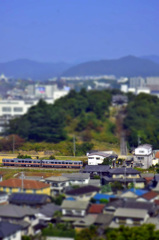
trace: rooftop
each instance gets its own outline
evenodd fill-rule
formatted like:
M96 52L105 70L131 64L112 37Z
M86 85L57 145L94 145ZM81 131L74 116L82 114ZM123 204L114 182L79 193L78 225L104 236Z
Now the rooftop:
M66 173L63 173L62 176L68 178L70 180L81 180L88 179L90 177L89 173L68 173L70 174Z
M66 194L71 195L78 195L76 196L83 194L85 194L93 192L99 192L100 190L100 188L95 186L89 185L85 185L87 186L79 187L80 188L70 190L66 192Z
M73 210L71 209L86 210L87 208L89 203L86 201L74 201L64 200L61 206L61 208L66 209L70 209Z
M102 213L103 210L105 206L105 204L92 204L89 209L88 212L89 213L97 214Z
M24 218L26 216L31 216L37 213L37 210L34 209L29 207L23 207L15 205L9 204L7 205L0 206L0 217L9 218Z
M41 189L50 187L50 185L42 182L31 180L27 180L23 179L23 188L26 189ZM20 179L18 179L14 178L16 179L11 179L5 180L1 182L0 181L0 186L3 187L19 188L22 188L22 180Z
M141 196L143 198L147 200L150 200L158 196L158 193L157 193L153 191L150 191L146 193Z
M83 172L108 172L110 168L110 166L106 165L86 165L85 170L84 168Z
M143 209L140 210L140 211L137 209L133 209L133 210L130 208L118 208L114 214L115 217L127 217L139 219L143 219L147 213L147 210Z
M47 200L51 198L48 195L44 194L36 194L20 193L12 193L9 198L9 202L15 204L22 204L31 205L42 204L46 203Z
M121 168L114 168L109 170L109 173L114 174L140 174L140 172L132 168L127 168L123 167Z
M19 225L4 221L1 221L0 224L0 239L3 239L11 235L12 235L18 231L21 230L21 226Z

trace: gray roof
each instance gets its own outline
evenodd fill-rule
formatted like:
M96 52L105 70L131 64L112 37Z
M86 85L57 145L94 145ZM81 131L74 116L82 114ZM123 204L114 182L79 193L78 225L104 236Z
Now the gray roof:
M0 206L0 217L5 218L24 218L26 216L31 216L36 214L37 212L38 211L34 209L29 207L23 207L15 205L10 204L6 205Z
M97 217L97 214L89 214L87 215L83 218L79 220L77 220L72 224L75 226L87 227L93 224L94 224L95 221Z
M44 181L51 182L64 182L68 181L68 178L63 176L52 176L44 179L46 180Z
M87 202L89 201L74 201L64 200L61 206L61 208L65 209L69 209L73 210L71 209L86 210L87 208L89 203Z
M98 215L95 221L95 224L100 225L109 225L112 220L114 216L113 214L98 214Z
M115 211L114 216L117 217L128 217L132 218L141 219L145 218L146 214L147 214L147 210L143 209L142 208L139 212L139 209L133 209L133 210L130 208L119 208Z
M38 209L39 212L48 217L53 217L53 215L55 212L60 210L62 208L60 206L56 205L53 203L49 203L45 205Z
M76 196L85 194L95 192L99 192L100 190L100 188L95 186L90 185L86 185L75 189L70 190L66 192L67 195L71 195Z
M117 199L112 201L106 204L108 205L105 206L105 211L108 207L108 209L115 209L121 207L125 206L124 205L124 199L120 198L122 199Z
M140 172L135 169L131 168L127 168L124 167L120 168L114 168L109 170L109 173L114 174L140 174Z
M110 166L106 165L86 165L85 170L84 168L83 172L91 172L89 173L94 172L108 172L110 168Z
M125 201L124 208L139 209L143 209L147 210L152 213L155 209L155 207L154 203L150 202L146 202L132 201Z
M91 178L90 177L89 173L69 173L71 174L67 173L63 173L62 176L68 178L70 180L83 180Z
M11 235L15 234L17 231L21 230L21 226L19 225L4 221L0 221L0 239L3 239L10 236Z

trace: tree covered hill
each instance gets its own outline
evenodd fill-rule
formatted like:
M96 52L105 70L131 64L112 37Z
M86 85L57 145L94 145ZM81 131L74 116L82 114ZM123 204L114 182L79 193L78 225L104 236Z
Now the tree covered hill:
M159 148L159 98L157 97L142 93L143 94L141 94L137 96L133 96L130 101L127 108L127 116L125 119L124 126L127 132L127 139L130 146L132 146L136 147L138 144L138 138L140 138L140 142L143 143L147 143L152 144L154 148Z
M117 138L114 134L115 129L115 125L110 119L110 115L109 108L111 104L111 100L113 91L92 91L86 92L83 88L79 93L73 90L66 96L58 100L53 104L48 104L41 99L38 104L29 109L28 113L19 118L15 119L11 121L8 127L7 134L16 134L23 138L27 141L32 141L39 142L43 141L47 142L58 143L62 141L72 141L73 134L75 134L77 139L80 143L85 142L90 142L95 138L98 142L103 141L112 143L116 143L118 142Z

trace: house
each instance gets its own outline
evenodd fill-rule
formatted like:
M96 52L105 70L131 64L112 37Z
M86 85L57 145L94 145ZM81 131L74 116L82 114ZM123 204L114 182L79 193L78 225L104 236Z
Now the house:
M114 218L109 227L112 228L117 228L121 225L135 226L139 226L146 222L149 217L147 210L143 209L142 208L139 212L139 209L133 209L133 210L130 208L119 208L115 211L114 216Z
M7 221L0 221L0 239L9 240L21 240L21 227L20 225L11 223Z
M109 172L110 166L106 165L86 165L86 166L83 171L83 173L89 173L91 177L92 176L95 175L104 176L108 176L109 174Z
M153 155L152 146L148 144L146 144L138 146L135 150L134 157L134 165L136 164L140 164L143 169L148 169L151 165L152 167L152 163Z
M158 199L159 199L159 197L158 193L153 191L150 191L140 196L137 200L138 201L149 202L153 202Z
M89 214L84 217L84 218L76 220L73 224L74 228L78 231L84 228L88 228L89 226L94 224L96 219L98 215L96 214Z
M84 217L86 215L89 204L89 202L87 201L74 201L64 200L61 206L62 214L63 216L72 217Z
M145 202L133 201L129 200L131 201L124 201L124 203L123 207L126 208L131 208L132 210L135 209L144 209L148 211L149 216L156 216L158 213L158 206L157 208L156 203L150 202Z
M104 202L104 203L108 202L111 198L116 198L116 196L115 195L111 195L107 194L98 193L92 198L94 199L96 203L100 203Z
M18 179L14 178L16 179L11 179L5 180L1 182L0 183L0 191L2 191L6 192L10 194L16 192L34 193L39 194L45 194L50 195L50 185L42 182L30 180L20 179Z
M36 208L51 202L51 200L50 196L49 196L45 194L37 194L21 193L12 193L9 197L9 203L21 206L29 206L36 207Z
M65 191L66 197L72 197L77 200L85 201L89 201L92 197L94 197L95 194L100 191L100 188L95 186L88 185L81 187L70 190L66 192Z
M110 158L115 161L116 160L118 156L114 153L107 152L103 151L99 151L97 152L96 152L88 154L88 165L95 165L102 164L104 159L106 158Z
M22 226L27 225L28 227L26 232L24 233L33 235L35 233L34 230L34 226L38 224L39 222L39 221L36 216L37 212L38 214L37 210L34 209L29 207L23 207L15 205L10 204L6 205L0 206L0 216L1 220L8 221L15 223Z
M106 204L93 204L89 207L88 212L90 214L99 214L103 213L103 212L105 205Z
M112 214L98 214L98 215L94 223L94 225L98 227L98 228L97 230L99 235L103 235L105 231L106 228L109 227L109 226L113 219L114 215Z
M45 178L45 182L48 184L50 184L51 191L51 195L55 195L63 192L66 187L69 186L69 181L67 177L61 176L50 176L52 177Z
M132 188L130 189L129 189L123 192L120 196L122 198L137 198L148 192L148 190L138 189Z
M129 168L124 167L120 168L117 168L109 169L109 176L114 179L118 179L122 178L123 179L127 178L127 179L131 178L135 179L140 178L140 172L132 168Z
M48 204L41 206L38 210L38 218L42 220L47 222L52 220L55 212L60 211L61 209L61 207L53 203L48 203Z
M89 184L90 179L90 175L89 173L85 173L81 172L83 173L70 173L62 174L62 176L67 178L69 182L69 185L78 185Z
M124 205L124 199L120 198L113 199L113 197L110 202L106 204L103 212L105 214L114 214L114 213L119 207L123 207Z
M145 187L145 182L147 181L143 178L113 178L105 176L104 175L101 179L101 181L102 185L103 185L115 182L120 182L123 186L124 187L130 187L132 186L136 188L141 188L141 189Z

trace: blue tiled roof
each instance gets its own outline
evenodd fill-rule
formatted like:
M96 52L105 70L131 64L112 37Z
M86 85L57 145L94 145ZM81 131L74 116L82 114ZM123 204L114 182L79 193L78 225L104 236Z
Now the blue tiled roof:
M94 199L98 202L102 199L110 200L108 199L112 198L116 198L116 196L115 195L111 195L98 193L92 198Z
M69 197L64 200L75 201L76 199L72 197Z
M148 192L147 190L139 189L132 188L127 191L130 191L134 193L139 196L140 196Z

